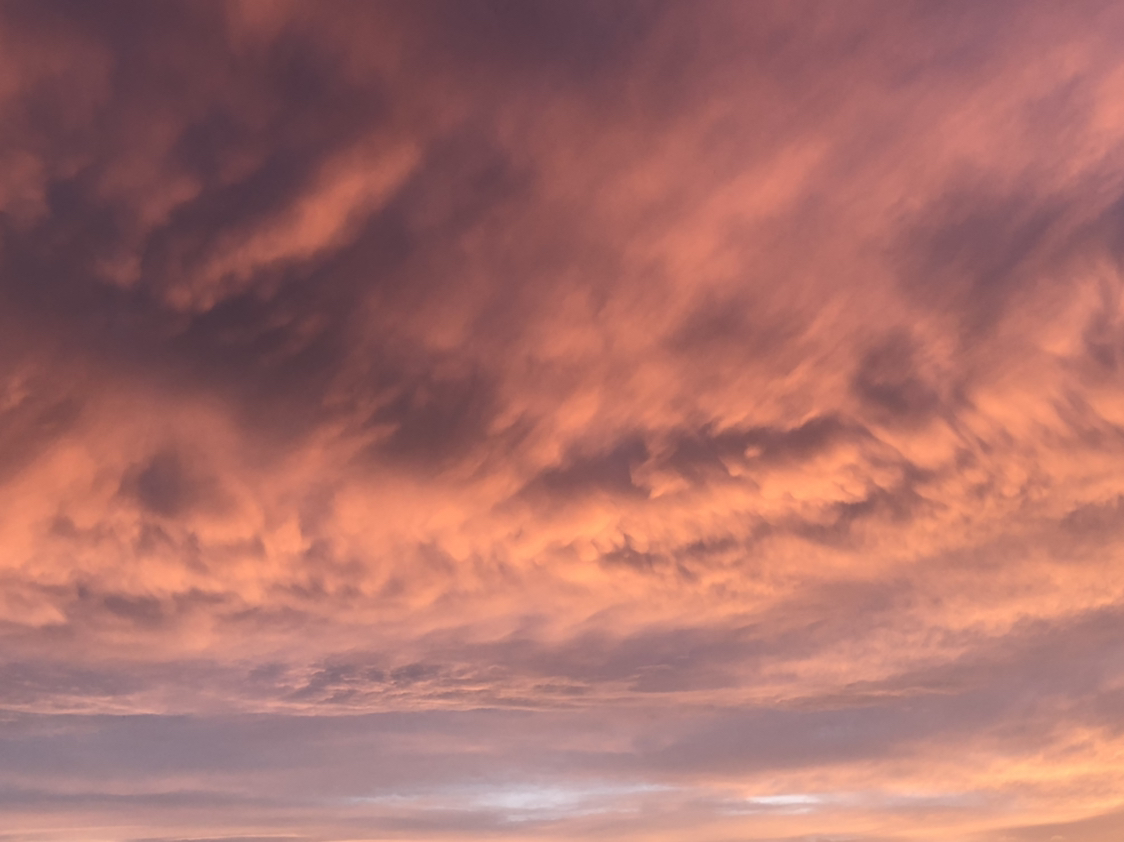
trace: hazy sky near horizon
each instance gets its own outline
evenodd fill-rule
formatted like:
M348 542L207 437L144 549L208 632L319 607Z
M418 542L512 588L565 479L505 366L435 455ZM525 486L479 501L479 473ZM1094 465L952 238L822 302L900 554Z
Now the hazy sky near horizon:
M463 0L445 2L0 0L0 842L643 840L647 842L1117 842L1124 833L1124 5L1110 2Z

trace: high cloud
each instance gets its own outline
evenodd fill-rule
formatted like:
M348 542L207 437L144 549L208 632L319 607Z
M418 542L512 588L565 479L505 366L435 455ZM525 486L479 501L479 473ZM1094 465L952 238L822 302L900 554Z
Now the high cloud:
M1124 106L1124 10L1110 2L540 2L536 0L82 2L14 0L0 5L0 840L691 839L1115 841L1124 829L1124 579Z

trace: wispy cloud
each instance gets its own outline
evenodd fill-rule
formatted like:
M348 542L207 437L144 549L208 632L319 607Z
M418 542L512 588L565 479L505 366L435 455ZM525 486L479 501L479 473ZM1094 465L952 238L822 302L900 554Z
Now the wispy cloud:
M1124 451L1122 256L1124 17L1112 3L576 3L16 2L0 7L0 822L14 840L489 838L1109 840L1121 829L1121 554Z

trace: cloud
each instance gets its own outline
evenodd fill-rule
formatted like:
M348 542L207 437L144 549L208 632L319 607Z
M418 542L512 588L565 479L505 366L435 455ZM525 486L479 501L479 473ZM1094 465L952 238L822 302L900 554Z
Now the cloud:
M81 4L10 2L0 12L0 749L0 809L9 838L187 839L496 838L796 839L1107 838L1119 824L1119 522L1124 413L1117 382L1121 348L1121 13L1111 4L682 5L518 2Z

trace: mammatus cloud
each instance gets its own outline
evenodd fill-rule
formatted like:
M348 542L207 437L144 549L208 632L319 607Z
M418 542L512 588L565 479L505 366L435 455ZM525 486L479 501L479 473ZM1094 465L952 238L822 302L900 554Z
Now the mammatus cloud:
M1124 212L1123 14L1111 4L965 3L315 3L252 1L198 3L0 3L0 840L556 839L1111 840L1124 828L1122 694L1124 446Z

